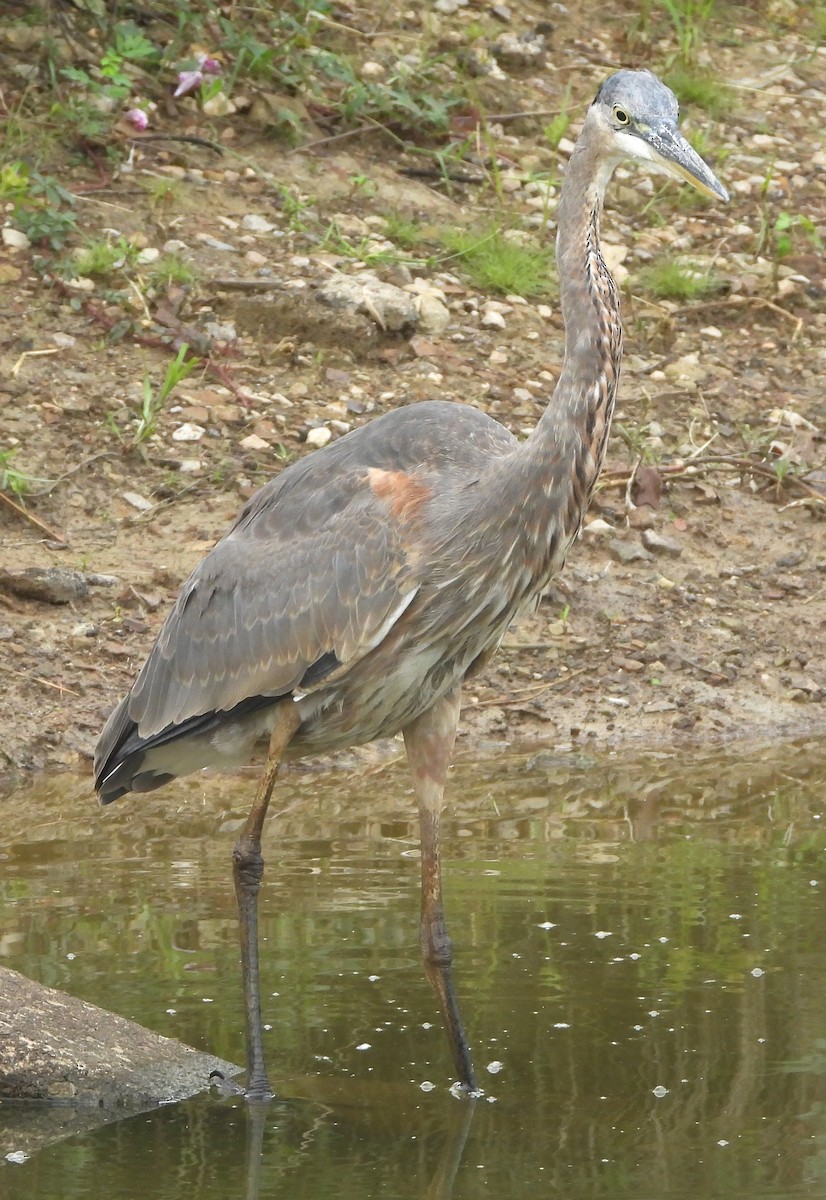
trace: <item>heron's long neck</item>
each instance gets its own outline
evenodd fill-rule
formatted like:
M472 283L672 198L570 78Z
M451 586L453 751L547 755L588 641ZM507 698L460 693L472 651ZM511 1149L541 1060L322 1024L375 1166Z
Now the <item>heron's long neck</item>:
M601 161L595 148L581 139L570 158L558 209L557 259L565 334L565 352L562 370L549 404L524 449L556 510L554 514L558 534L565 538L575 535L602 464L619 380L622 346L619 301L614 282L600 253L599 224L603 192L614 168Z

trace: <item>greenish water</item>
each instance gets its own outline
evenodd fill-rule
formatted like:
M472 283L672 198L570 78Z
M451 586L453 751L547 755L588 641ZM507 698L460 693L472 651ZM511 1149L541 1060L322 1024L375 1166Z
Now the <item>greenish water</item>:
M826 744L808 743L755 750L596 759L547 753L460 763L452 773L443 849L448 919L456 950L456 982L485 1097L474 1104L452 1098L449 1052L417 957L418 839L407 775L402 765L371 772L292 773L280 790L290 808L268 821L262 910L264 1019L272 1081L290 1103L271 1105L258 1126L241 1102L200 1098L41 1145L21 1164L0 1160L0 1195L6 1200L270 1197L474 1198L581 1197L790 1198L826 1196L826 820L822 795ZM83 780L54 778L0 801L0 963L233 1061L243 1061L243 1020L229 854L251 794L252 778L190 781L100 810ZM13 1121L0 1109L1 1154L16 1148Z

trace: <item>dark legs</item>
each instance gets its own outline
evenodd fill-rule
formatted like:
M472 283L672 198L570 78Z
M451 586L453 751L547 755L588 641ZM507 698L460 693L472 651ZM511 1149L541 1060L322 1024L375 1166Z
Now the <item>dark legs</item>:
M460 1082L472 1091L476 1090L475 1074L451 976L452 947L445 923L442 900L439 846L439 828L446 775L454 744L460 709L460 688L456 688L406 728L404 734L420 814L422 887L420 937L425 973L438 999Z
M245 1001L248 1068L246 1094L247 1100L269 1100L273 1095L268 1082L264 1061L260 1001L257 900L264 864L261 852L261 832L278 770L285 750L300 722L296 705L287 702L277 708L276 722L271 735L267 760L251 811L233 850L233 874L240 921L240 934Z

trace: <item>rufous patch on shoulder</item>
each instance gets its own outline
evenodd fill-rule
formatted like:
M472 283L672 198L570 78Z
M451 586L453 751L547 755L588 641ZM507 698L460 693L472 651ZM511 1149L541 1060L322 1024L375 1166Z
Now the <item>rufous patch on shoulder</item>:
M369 468L367 473L370 488L376 497L388 504L392 515L402 521L414 519L425 502L430 498L431 489L413 475L403 471L389 471L378 468Z

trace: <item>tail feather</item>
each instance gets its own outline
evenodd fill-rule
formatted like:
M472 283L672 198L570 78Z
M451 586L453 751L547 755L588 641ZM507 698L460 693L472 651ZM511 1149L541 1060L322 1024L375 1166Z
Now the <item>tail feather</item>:
M168 726L146 738L141 737L137 724L129 715L129 696L125 697L110 715L100 736L96 749L94 767L95 785L101 804L108 804L131 792L146 792L163 786L179 776L187 774L209 765L219 765L222 759L229 758L232 766L232 755L212 750L210 744L213 733L232 725L240 731L256 712L273 706L285 697L260 696L248 697L230 710L208 712ZM240 736L238 744L246 744Z

